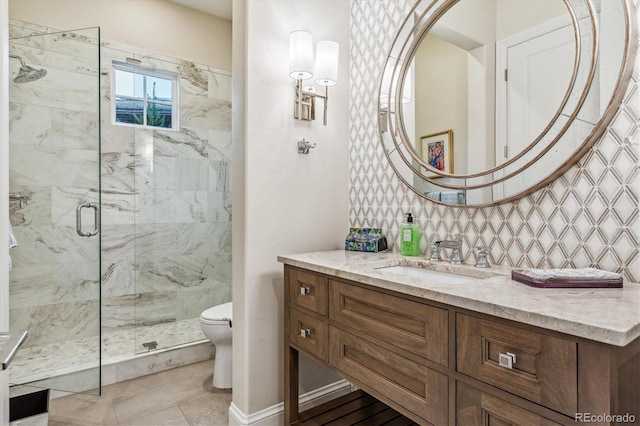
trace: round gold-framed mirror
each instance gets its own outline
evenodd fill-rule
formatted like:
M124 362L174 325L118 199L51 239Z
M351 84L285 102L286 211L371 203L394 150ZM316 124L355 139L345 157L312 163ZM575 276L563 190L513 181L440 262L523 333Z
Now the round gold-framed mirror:
M390 165L400 180L421 196L438 203L456 206L489 206L518 199L544 186L562 174L587 152L604 131L616 112L628 83L636 48L634 9L630 0L595 1L591 0L419 0L402 24L390 49L379 88L379 136Z

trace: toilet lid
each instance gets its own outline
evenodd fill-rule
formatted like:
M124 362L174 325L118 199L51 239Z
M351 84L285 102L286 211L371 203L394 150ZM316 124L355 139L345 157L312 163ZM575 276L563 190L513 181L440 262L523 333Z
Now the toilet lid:
M232 302L222 304L207 309L201 314L201 318L206 320L213 321L217 321L228 320L232 319Z

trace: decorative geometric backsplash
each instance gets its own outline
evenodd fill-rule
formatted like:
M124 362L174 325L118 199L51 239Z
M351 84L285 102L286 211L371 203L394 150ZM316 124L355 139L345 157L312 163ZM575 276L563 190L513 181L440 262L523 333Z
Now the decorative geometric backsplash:
M537 192L514 202L486 208L456 208L439 205L421 198L399 181L389 166L378 137L377 122L377 88L387 54L397 29L415 2L407 0L353 0L351 10L350 176L349 205L351 226L373 226L382 228L394 249L398 250L399 228L405 212L412 211L422 228L421 249L425 256L427 243L460 233L464 236L463 249L465 259L472 263L474 246L481 244L491 246L491 264L519 267L583 267L596 265L603 269L622 273L626 281L640 282L640 88L640 54L636 58L631 81L616 116L603 136L581 160L557 180ZM635 1L636 17L640 9L640 2Z

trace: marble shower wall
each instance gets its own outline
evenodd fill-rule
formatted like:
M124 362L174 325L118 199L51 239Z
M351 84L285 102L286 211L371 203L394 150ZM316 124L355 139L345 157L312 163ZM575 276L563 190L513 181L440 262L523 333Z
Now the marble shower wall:
M89 78L97 79L97 59L93 67L84 66L53 41L27 52L25 59L48 69L46 89L26 86L19 92L11 92L11 192L27 192L31 197L31 204L20 210L13 201L11 218L20 246L12 250L14 269L11 274L11 327L33 329L28 345L34 345L97 334L100 296L96 244L75 234L75 207L80 199L97 200L98 176L101 180L102 327L104 332L143 325L168 324L190 318L197 318L204 309L231 299L231 115L231 78L229 73L178 59L111 44L102 40L100 62L100 91L86 101L78 95L86 92ZM139 129L111 124L111 60L125 61L127 57L139 59L145 66L179 73L179 131ZM13 20L11 37L53 30ZM66 40L73 39L73 51L86 47L87 42L64 32ZM101 122L101 149L97 147L98 118ZM85 269L95 274L93 279L79 278Z
M422 226L421 249L425 255L427 242L460 233L464 235L464 258L472 259L471 248L478 244L491 245L491 262L498 265L545 267L583 267L595 264L606 270L620 272L628 281L640 281L640 89L640 55L637 55L631 82L614 119L603 136L581 160L553 183L529 196L514 202L488 208L451 208L432 203L418 196L402 184L387 164L377 133L376 94L386 55L400 24L414 4L414 0L353 0L351 10L351 120L350 153L351 171L349 197L351 226L380 226L396 249L403 212L412 211ZM640 2L635 0L635 14L638 19Z
M102 127L102 270L102 324L105 331L134 326L170 323L199 316L204 309L231 300L231 75L209 67L103 42L101 74L103 78L101 101ZM111 64L113 60L124 61L128 57L140 60L142 66L179 73L179 131L144 129L111 125ZM136 350L146 350L140 345L145 342L137 342Z
M28 196L30 201L21 207L18 201L10 201L10 220L19 245L11 251L13 267L10 277L10 322L12 330L30 330L26 346L31 346L98 335L99 329L100 272L99 265L99 238L82 238L75 231L75 207L81 201L96 201L99 184L99 112L97 100L99 95L97 29L16 38L32 32L14 23L10 29L10 52L22 57L29 66L47 69L47 75L40 80L19 84L9 83L10 111L10 192ZM16 75L21 62L10 60L11 76Z

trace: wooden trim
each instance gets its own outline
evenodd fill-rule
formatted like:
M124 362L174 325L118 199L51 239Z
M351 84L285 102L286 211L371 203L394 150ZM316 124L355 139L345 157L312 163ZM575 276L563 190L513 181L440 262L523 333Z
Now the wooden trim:
M290 269L285 266L284 273L285 290L284 293L284 344L284 406L284 423L287 425L293 424L299 420L299 408L298 404L299 396L299 385L298 387L299 378L298 374L299 370L299 360L298 351L291 347L289 343L290 328L289 325L289 301L289 293L288 289L290 280Z

